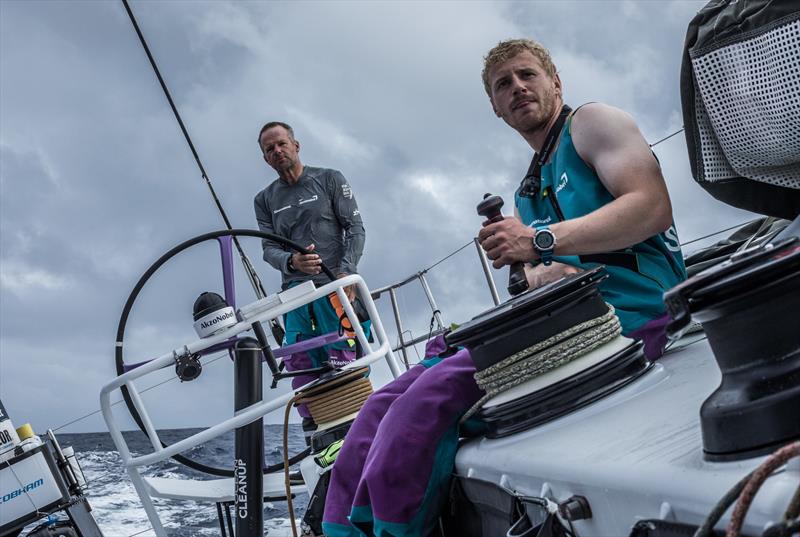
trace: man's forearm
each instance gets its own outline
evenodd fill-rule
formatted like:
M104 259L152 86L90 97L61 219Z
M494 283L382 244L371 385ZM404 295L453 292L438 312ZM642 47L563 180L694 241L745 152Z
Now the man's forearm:
M642 193L632 192L623 195L606 205L585 216L557 223L550 226L557 240L555 255L575 255L600 253L624 249L632 246L666 230L671 225L672 217L669 205L654 204L651 198Z
M286 251L279 247L265 244L263 247L263 259L274 268L282 272L288 272L288 261L291 256L291 253Z
M285 250L277 243L268 239L262 239L263 259L273 267L283 273L290 273L287 264L291 254ZM270 210L266 205L260 194L254 200L254 209L257 223L260 231L271 234L276 234L271 217Z
M357 273L357 266L362 256L365 242L365 230L363 226L354 224L349 227L345 232L344 239L344 254L341 261L340 268L340 272L351 274Z
M627 248L667 229L671 223L671 207L668 202L662 205L653 202L654 198L644 193L632 192L622 195L613 201L584 216L555 223L549 226L556 239L554 254L558 256L579 255L608 252ZM531 241L537 229L525 225L516 217L507 217L501 221L493 223L486 222L478 237L484 249L496 268L518 261L527 262L539 259Z

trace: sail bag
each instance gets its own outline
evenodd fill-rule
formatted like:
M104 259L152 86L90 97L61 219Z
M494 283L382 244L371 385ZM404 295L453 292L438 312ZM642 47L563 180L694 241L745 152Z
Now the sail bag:
M759 213L790 219L800 214L800 2L780 0L713 0L699 11L688 27L681 71L681 96L686 138L692 172L696 181L714 197L733 206Z

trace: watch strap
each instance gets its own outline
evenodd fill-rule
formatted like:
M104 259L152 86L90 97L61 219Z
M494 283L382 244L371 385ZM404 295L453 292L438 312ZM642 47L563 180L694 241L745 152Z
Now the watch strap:
M555 243L555 236L547 226L537 228L532 240L534 248L539 255L542 263L546 266L552 265ZM546 231L550 235L552 240L550 248L540 248L537 242L537 237L542 231Z

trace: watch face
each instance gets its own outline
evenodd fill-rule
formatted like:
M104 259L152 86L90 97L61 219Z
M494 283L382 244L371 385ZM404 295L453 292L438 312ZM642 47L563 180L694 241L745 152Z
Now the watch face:
M551 249L554 245L554 235L548 230L542 230L537 232L534 238L534 243L538 249L543 250L547 250Z

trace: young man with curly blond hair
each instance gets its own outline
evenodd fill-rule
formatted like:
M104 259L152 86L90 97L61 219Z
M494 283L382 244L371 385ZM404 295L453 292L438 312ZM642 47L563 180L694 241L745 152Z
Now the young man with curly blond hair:
M560 277L603 264L610 274L599 290L616 309L624 335L645 340L646 353L652 358L660 356L664 345L665 310L661 293L686 278L672 219L669 196L656 159L630 116L615 108L595 102L573 111L563 104L561 80L546 48L534 41L519 39L499 43L485 58L483 81L494 112L525 139L536 153L515 197L515 216L482 226L478 238L497 269L515 262L525 262L529 286L535 288ZM365 404L347 436L334 468L326 501L323 527L328 537L354 537L359 535L425 537L434 530L454 464L461 417L483 394L473 378L475 368L466 349L442 359L443 341L429 342L429 358L377 392Z

